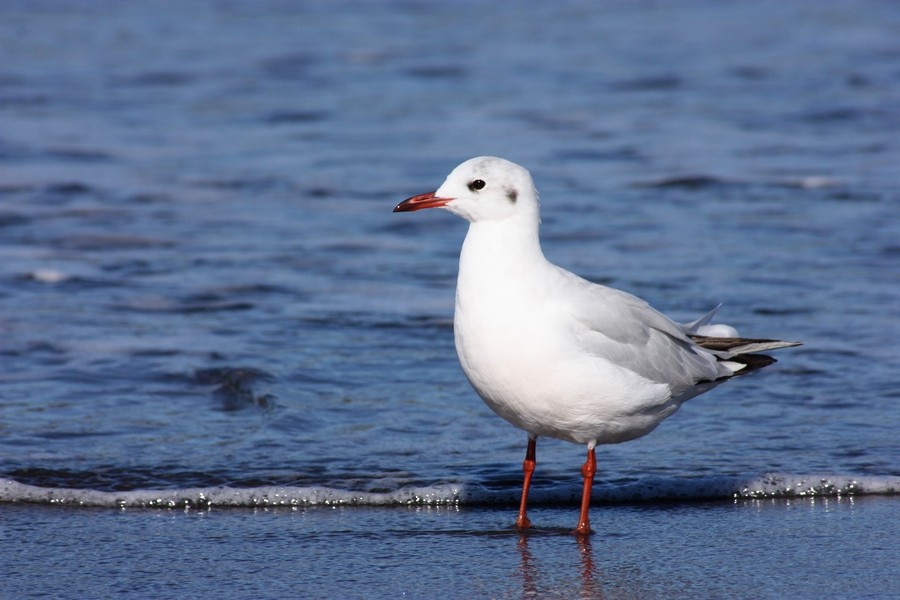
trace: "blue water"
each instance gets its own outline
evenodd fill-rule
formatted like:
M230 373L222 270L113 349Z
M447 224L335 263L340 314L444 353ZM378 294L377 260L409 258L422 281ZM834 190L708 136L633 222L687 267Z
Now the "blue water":
M181 588L164 586L167 565L217 532L204 561L264 556L267 538L286 565L280 583L307 596L393 596L402 591L424 597L434 581L452 581L461 596L517 597L522 594L721 595L771 573L775 596L793 576L834 571L847 547L867 568L842 574L847 593L891 596L883 580L900 565L888 536L876 544L867 531L897 537L900 399L900 135L900 11L889 2L665 3L346 2L65 2L12 0L0 4L0 560L7 573L0 595L100 596L142 591L245 595L222 580L183 575ZM456 261L466 224L443 212L391 214L398 200L435 188L458 162L483 153L506 157L531 169L542 195L544 250L550 259L586 277L640 295L677 320L689 321L721 302L720 317L745 335L803 340L804 346L779 352L777 365L699 396L647 438L599 450L592 540L586 549L564 534L574 523L583 448L541 440L532 498L539 532L523 542L511 532L526 437L489 412L468 386L456 362L451 329ZM103 561L70 556L82 540L119 538L110 548L136 561L145 542L159 558L118 581ZM705 533L716 537L684 554L680 577L649 561L659 547ZM345 543L360 548L354 578L336 577L328 561ZM748 527L764 560L725 559ZM444 547L468 560L416 562L415 557ZM249 569L242 590L274 595ZM28 562L21 540L42 540L37 565ZM782 540L811 531L823 537L810 546ZM589 573L590 589L564 569L575 564ZM792 553L791 569L777 568L780 547ZM488 558L506 566L474 577ZM394 552L405 568L384 564Z

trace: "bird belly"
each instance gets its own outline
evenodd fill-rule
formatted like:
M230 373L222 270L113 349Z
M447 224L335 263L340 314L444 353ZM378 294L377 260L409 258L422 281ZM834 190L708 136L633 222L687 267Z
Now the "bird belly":
M458 355L467 378L478 394L494 412L512 424L534 435L551 437L577 443L609 444L623 442L646 434L677 409L680 403L674 402L668 386L647 380L598 357L587 355L569 346L565 325L531 314L528 319L502 318L494 311L489 319L478 319L458 311L455 320L455 335Z

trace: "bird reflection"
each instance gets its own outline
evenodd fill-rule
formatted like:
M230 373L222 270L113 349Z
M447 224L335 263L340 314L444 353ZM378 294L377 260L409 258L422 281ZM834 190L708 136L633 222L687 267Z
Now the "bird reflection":
M519 535L518 548L521 559L521 572L523 581L522 598L536 596L538 592L536 582L537 578L536 567L532 554L528 548L528 535L523 533Z
M532 552L529 548L529 539L533 532L522 532L519 536L517 547L520 554L520 570L522 577L522 597L540 597L543 592L558 592L562 590L552 589L559 581L559 574L555 573L550 577L542 578L540 570ZM580 588L577 597L587 599L599 599L604 597L602 592L599 574L595 566L593 556L593 549L589 538L585 536L575 536L573 543L577 544L578 552L580 556L579 566ZM564 579L572 580L565 576Z
M594 565L593 554L593 549L589 538L585 536L576 536L578 546L581 557L581 581L582 585L581 594L581 598L602 598L603 596L600 585L599 577Z

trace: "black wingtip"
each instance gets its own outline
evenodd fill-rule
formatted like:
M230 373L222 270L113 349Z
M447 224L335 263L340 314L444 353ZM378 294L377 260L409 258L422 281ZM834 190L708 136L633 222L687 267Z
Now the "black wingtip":
M734 375L743 375L764 368L778 361L768 355L758 354L742 354L727 359L728 361L743 364L745 367L737 371Z

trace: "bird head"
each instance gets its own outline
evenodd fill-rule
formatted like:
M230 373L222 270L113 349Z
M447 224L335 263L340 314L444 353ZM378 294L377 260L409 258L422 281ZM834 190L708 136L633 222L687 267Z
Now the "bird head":
M538 219L538 197L530 174L525 168L504 159L493 157L477 157L466 161L455 168L436 191L411 197L396 206L393 212L404 212L436 207L445 209L471 222L507 219L515 217L531 219Z

